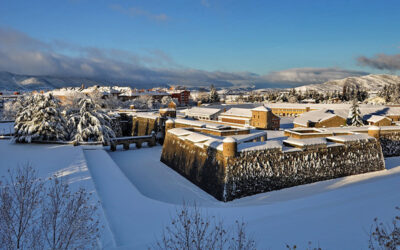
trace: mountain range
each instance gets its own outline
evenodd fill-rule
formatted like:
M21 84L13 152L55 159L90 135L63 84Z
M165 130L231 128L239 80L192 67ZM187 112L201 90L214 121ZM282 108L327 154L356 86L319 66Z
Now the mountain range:
M36 76L15 74L10 72L0 71L0 90L16 90L21 91L44 90L48 90L66 87L79 87L83 84L87 86L97 85L112 86L116 85L121 86L127 86L135 88L149 88L156 87L155 84L121 82L101 79L84 78L76 77L50 76ZM368 91L377 91L387 85L400 83L400 76L383 74L372 74L368 75L355 77L348 77L343 79L327 81L326 83L305 85L295 88L295 89L303 92L307 90L326 91L342 91L343 86L355 87L357 86ZM250 91L252 88L248 88Z
M66 87L79 87L83 84L86 86L100 85L103 86L112 86L116 85L121 86L126 86L138 88L148 88L155 87L155 85L139 83L140 84L131 84L127 82L119 81L112 81L101 79L97 79L77 77L51 76L36 76L16 74L4 71L0 71L0 90L13 90L23 91L42 90L48 90L61 88Z
M395 75L381 74L371 74L363 76L355 77L348 77L343 79L327 81L327 82L320 84L312 84L302 86L294 88L298 91L302 91L303 92L307 90L313 90L321 92L342 91L344 86L348 86L351 88L357 88L363 89L367 91L378 91L387 85L394 84L400 84L400 76Z

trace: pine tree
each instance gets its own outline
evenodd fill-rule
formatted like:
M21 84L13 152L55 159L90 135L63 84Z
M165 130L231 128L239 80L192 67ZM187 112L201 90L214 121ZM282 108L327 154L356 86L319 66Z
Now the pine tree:
M30 143L32 140L45 141L63 141L67 140L66 126L66 122L60 111L60 106L58 101L50 93L49 95L37 94L26 98L23 102L24 109L19 111L16 118L14 127L15 133L15 141L20 142L26 142Z
M363 121L362 120L360 111L357 100L355 99L353 99L353 101L352 105L350 109L349 118L350 116L350 125L353 126L361 126L363 125Z
M85 99L80 102L81 110L80 108L79 117L75 116L70 118L68 123L70 127L77 127L72 133L74 140L78 142L99 142L108 143L111 138L117 137L112 129L112 121L110 117L105 113L101 111L99 106L94 104L91 99Z
M211 85L210 88L210 90L209 99L211 103L218 102L219 100L219 96L215 87L213 86L215 85Z

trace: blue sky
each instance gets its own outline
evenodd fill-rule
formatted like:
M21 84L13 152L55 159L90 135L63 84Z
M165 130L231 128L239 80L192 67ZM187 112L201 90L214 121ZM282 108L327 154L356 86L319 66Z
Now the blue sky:
M146 67L182 68L212 72L248 72L264 75L296 68L337 68L345 70L378 73L386 73L388 70L362 66L356 59L362 56L371 58L378 54L383 54L391 56L400 54L400 1L344 0L283 0L279 1L199 0L114 1L92 0L22 1L18 0L6 1L0 0L0 27L22 33L28 37L49 44L60 42L74 46L103 49L116 49L145 57L149 54L167 59L162 65L152 65L151 60L142 62ZM73 57L79 56L80 51L64 47L59 48L54 52Z

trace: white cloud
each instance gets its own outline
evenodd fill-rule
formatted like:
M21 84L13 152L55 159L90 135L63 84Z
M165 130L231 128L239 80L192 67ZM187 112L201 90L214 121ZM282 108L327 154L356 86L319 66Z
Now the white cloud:
M291 69L273 72L263 77L265 79L271 82L292 83L320 83L332 80L345 78L351 76L361 76L367 74L366 72L358 71L347 70L336 68L295 68Z
M133 7L125 8L120 5L111 5L110 8L118 12L131 17L144 17L150 20L164 22L169 20L170 18L165 13L155 14L145 10L137 7Z
M50 43L46 43L33 38L23 33L10 29L0 28L0 70L19 74L65 76L70 77L86 77L105 80L121 80L126 82L155 85L166 84L182 84L190 86L208 86L212 84L220 87L225 86L255 86L264 88L269 87L285 87L313 83L320 83L330 80L366 74L366 72L352 71L334 68L298 68L272 72L266 75L260 75L249 72L228 72L216 71L212 72L184 67L177 64L174 60L161 50L147 50L141 54L115 49L103 49L92 47L83 47L73 44L57 41Z

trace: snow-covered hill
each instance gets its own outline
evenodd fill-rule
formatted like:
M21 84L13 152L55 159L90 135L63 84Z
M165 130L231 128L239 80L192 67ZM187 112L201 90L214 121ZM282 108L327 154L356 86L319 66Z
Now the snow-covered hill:
M300 86L295 89L303 92L307 90L326 91L342 91L344 86L354 87L358 86L362 89L369 91L377 91L387 85L391 84L400 83L400 76L395 75L379 74L371 74L366 76L354 77L349 77L342 79L329 81L322 84L315 84Z

